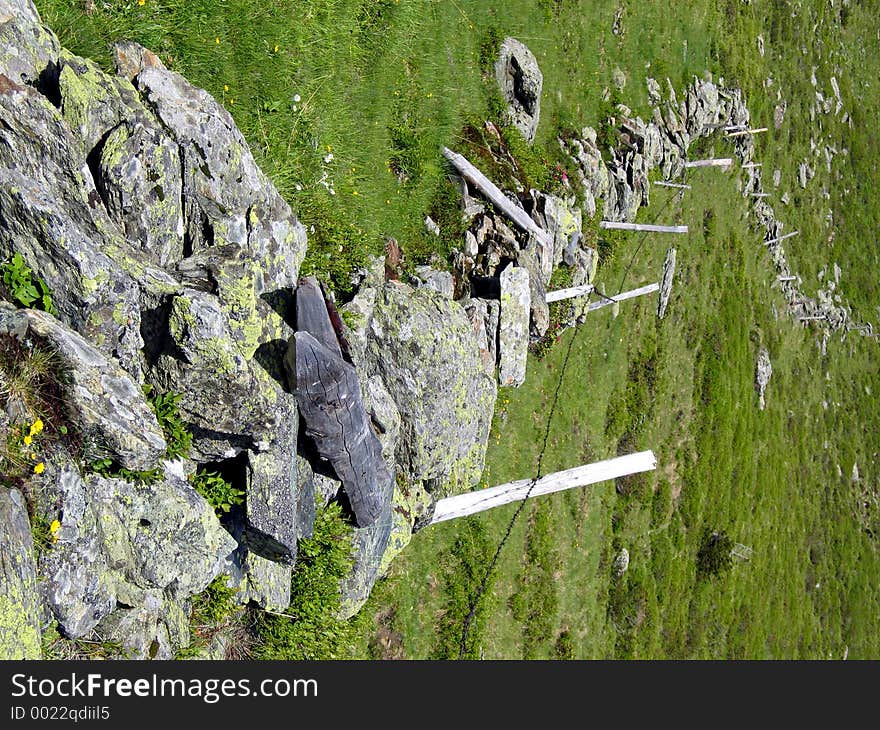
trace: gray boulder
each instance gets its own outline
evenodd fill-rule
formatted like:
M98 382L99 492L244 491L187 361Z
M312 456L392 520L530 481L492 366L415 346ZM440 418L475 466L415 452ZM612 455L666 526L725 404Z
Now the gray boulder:
M0 258L6 259L14 252L20 253L29 267L38 273L50 289L59 318L107 354L115 356L127 371L139 377L141 340L140 333L139 287L136 279L143 278L144 266L138 262L107 213L84 159L77 152L80 148L68 125L48 100L29 87L19 86L0 78L0 207L5 213L0 219Z
M401 435L396 462L413 480L424 480L442 491L469 488L479 479L483 466L486 445L497 393L496 383L485 373L478 343L464 309L458 304L427 288L414 289L398 282L389 282L376 290L371 316L366 324L363 360L357 364L370 376L378 375L393 398L401 418Z
M380 497L383 508L375 524L365 528L353 530L353 564L350 573L342 580L340 588L341 597L340 618L349 618L357 613L366 601L380 573L380 569L392 530L392 520L394 479L389 479L383 485L383 491Z
M143 604L133 607L119 607L97 624L96 631L105 643L115 646L114 658L132 660L174 660L176 649L190 645L189 621L186 613L179 603L166 598L160 590L154 589L144 592Z
M187 241L193 252L213 246L233 243L243 248L256 261L261 262L261 279L256 294L295 287L299 268L305 252L306 239L304 229L280 195L257 165L244 138L228 112L208 93L191 85L181 76L158 65L151 65L140 70L133 80L145 101L177 143L181 157Z
M32 536L26 503L20 491L3 486L0 490L0 660L42 659L37 577Z
M661 320L665 315L671 295L675 269L677 252L675 248L670 248L667 252L663 267L658 298L658 304L657 315Z
M542 90L543 76L531 51L521 42L508 36L502 43L495 65L496 79L507 104L507 122L517 128L529 144L533 141L540 117L540 99Z
M43 82L50 83L57 80L57 62L61 49L60 44L56 36L41 24L36 11L32 3L15 0L0 0L0 72L14 82L21 85Z
M61 523L57 541L41 559L42 593L65 635L71 638L83 636L114 610L118 603L133 607L146 607L148 591L161 590L168 600L180 601L203 590L223 569L237 543L221 526L211 506L185 481L166 471L166 479L151 485L136 485L123 480L90 475L83 479L72 466L58 469L58 476L51 488L60 507Z
M162 390L180 393L179 411L193 433L193 455L204 462L233 457L244 448L256 449L256 441L269 440L277 428L291 429L289 409L278 407L287 398L282 387L262 365L247 356L247 351L235 337L235 322L216 296L192 289L185 289L171 300L168 314L166 350L158 357L148 377Z
M125 122L120 124L106 137L101 150L98 178L96 182L110 216L124 232L127 240L137 246L156 264L165 267L183 258L184 246L184 227L179 153L175 144L156 127L137 123Z
M761 348L758 354L756 368L755 385L759 398L759 409L764 411L765 405L765 391L772 374L772 367L768 351L764 348Z

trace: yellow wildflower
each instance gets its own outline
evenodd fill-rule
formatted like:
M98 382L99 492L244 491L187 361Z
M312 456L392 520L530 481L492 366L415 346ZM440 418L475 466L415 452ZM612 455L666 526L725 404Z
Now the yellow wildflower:
M277 43L274 47L274 53L278 53L279 51L279 46Z
M24 436L23 441L24 445L29 446L32 442L32 436L28 434Z
M144 6L145 4L145 0L138 0L138 5L140 6Z
M52 521L49 530L53 541L58 541L58 532L60 531L61 525L60 521L56 519Z
M36 453L31 452L30 455L31 460L36 460L37 458L37 457Z
M215 44L219 45L220 41L219 37L215 37Z
M34 435L39 433L44 429L44 425L41 419L37 418L30 428L30 435Z
M34 473L39 474L43 473L45 469L45 464L42 462L38 462L34 467Z
M229 91L229 86L225 84L224 85L223 89L225 93Z

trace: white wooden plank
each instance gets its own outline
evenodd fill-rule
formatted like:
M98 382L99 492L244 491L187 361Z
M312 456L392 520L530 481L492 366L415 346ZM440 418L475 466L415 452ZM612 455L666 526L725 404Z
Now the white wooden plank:
M658 466L653 451L643 451L550 474L536 481L529 493L533 480L526 479L485 489L445 498L438 501L430 525L444 521L477 513L488 509L524 499L528 495L533 497L601 482L632 474L653 470Z

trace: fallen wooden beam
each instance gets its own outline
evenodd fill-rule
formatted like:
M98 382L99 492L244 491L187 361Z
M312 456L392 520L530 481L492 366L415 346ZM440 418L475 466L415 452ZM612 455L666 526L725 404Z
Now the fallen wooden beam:
M672 188L687 189L691 189L691 185L687 184L674 183L665 181L656 181L655 179L654 184L660 186Z
M600 221L600 227L604 229L628 230L645 232L684 233L688 233L688 229L687 225L669 226L609 221Z
M714 158L712 159L688 161L684 163L684 168L713 167L728 167L733 164L734 160L731 158Z
M653 283L630 291L615 295L614 297L606 297L600 300L590 303L587 308L587 311L593 311L601 308L607 306L659 290L660 286L659 283Z
M524 231L535 235L542 244L547 244L550 239L549 234L540 227L528 214L524 209L512 201L493 183L479 170L464 157L444 146L441 151L443 155L458 171L465 179L475 187L500 211Z
M546 297L546 302L549 303L587 294L591 293L594 289L592 285L588 284L561 289L555 291L547 292Z
M444 521L477 513L488 509L524 499L527 495L534 497L601 482L655 469L658 464L652 451L643 451L550 474L537 480L526 479L438 500L430 524L435 524Z

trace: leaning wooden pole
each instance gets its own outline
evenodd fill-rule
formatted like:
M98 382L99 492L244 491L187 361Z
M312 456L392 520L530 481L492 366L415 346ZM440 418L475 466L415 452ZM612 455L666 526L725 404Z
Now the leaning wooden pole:
M593 311L600 308L611 305L646 294L658 291L660 287L659 283L653 283L648 285L616 295L612 297L606 297L600 300L590 303L587 308L587 311Z
M547 292L545 299L547 303L550 303L591 293L595 289L590 283L578 286Z
M627 230L645 232L658 232L684 234L688 233L688 228L686 225L674 226L670 226L647 224L642 224L612 221L603 221L600 221L600 228L606 229Z
M528 214L524 209L513 202L477 168L461 155L448 149L445 145L442 149L443 156L456 168L463 178L473 185L499 210L503 213L521 229L536 236L540 242L545 244L549 242L549 235Z
M601 482L637 473L654 470L658 464L652 451L643 451L550 474L535 481L526 479L438 500L430 524L470 515L495 507L524 499L527 495L533 497Z
M757 128L744 129L732 131L727 131L727 136L730 138L752 134L756 134L761 133L768 131L768 127L763 127Z

